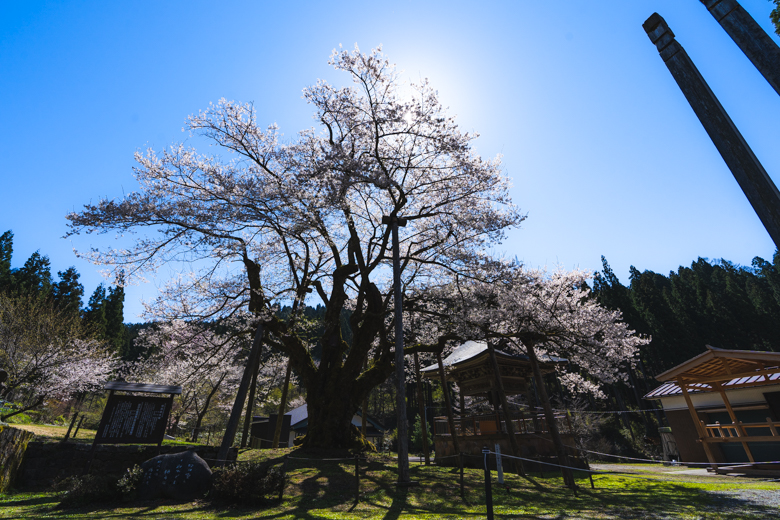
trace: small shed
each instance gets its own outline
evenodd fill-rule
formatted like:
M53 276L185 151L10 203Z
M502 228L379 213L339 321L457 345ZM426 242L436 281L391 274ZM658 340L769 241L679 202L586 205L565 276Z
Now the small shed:
M664 384L647 394L644 398L660 400L675 439L682 462L708 462L717 471L719 465L744 462L763 473L768 469L779 470L760 463L780 460L780 353L755 351L728 350L707 346L707 351L657 376ZM752 471L746 467L743 472Z

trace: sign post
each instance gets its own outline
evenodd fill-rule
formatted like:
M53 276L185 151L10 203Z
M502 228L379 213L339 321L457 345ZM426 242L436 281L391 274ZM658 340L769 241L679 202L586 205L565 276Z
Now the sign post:
M138 383L128 383L119 381L106 383L103 388L109 391L109 397L93 442L86 473L89 472L97 445L102 444L157 444L159 453L164 436L173 402L174 395L180 395L183 389L179 386L158 385ZM167 398L147 394L168 394ZM125 392L120 395L116 391Z

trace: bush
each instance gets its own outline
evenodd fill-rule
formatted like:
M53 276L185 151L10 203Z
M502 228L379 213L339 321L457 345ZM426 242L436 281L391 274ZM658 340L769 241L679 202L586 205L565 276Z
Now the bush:
M207 498L231 503L250 506L264 504L280 496L285 484L286 477L281 464L273 465L267 462L263 463L249 462L214 469L212 484L212 488Z
M132 500L136 498L137 490L141 483L143 478L143 470L139 465L134 465L132 468L128 469L126 473L117 482L116 486L121 495L124 500Z

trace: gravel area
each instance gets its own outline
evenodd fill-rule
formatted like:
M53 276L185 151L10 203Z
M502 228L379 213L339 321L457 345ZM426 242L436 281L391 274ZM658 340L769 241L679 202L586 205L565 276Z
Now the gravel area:
M605 464L591 463L591 469L604 472L625 473L652 478L660 478L666 480L678 480L682 482L699 482L704 483L733 484L732 490L705 491L714 496L715 504L711 507L711 511L736 514L751 514L767 518L780 518L780 481L770 484L776 489L753 489L744 486L766 483L769 479L759 478L751 478L711 473L704 468L681 466L666 466L658 464Z

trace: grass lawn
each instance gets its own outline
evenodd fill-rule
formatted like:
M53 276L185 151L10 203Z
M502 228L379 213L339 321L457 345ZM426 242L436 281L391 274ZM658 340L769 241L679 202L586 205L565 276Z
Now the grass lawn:
M391 520L398 519L432 519L485 518L484 472L477 469L465 469L465 501L459 495L457 469L412 464L411 476L420 486L406 489L396 488L395 462L391 459L373 456L361 468L361 491L359 504L354 505L354 463L333 461L290 461L288 467L289 482L283 502L272 502L268 506L251 508L232 507L201 501L183 503L166 500L98 505L74 510L57 510L58 497L54 492L0 495L0 518L9 519L179 519L319 519L358 518ZM599 465L603 469L630 471L634 475L599 475L594 477L596 489L591 491L587 477L579 480L581 488L577 496L563 486L560 478L545 474L546 478L505 475L506 488L493 484L495 518L547 518L551 519L598 518L626 518L751 519L780 518L780 511L759 498L780 496L780 484L740 478L679 474L679 468ZM240 454L240 460L256 460L275 456L288 451L250 450Z
M44 425L34 424L10 424L14 428L29 431L35 434L35 441L61 441L64 437L68 428L67 426ZM92 442L96 434L95 430L80 428L77 436L75 440L81 442ZM76 430L75 426L71 432L70 443L74 440L72 435Z

